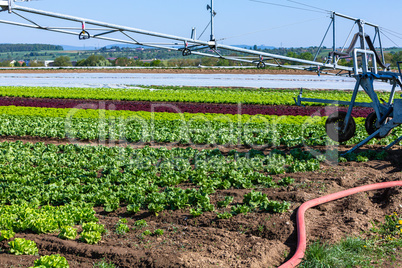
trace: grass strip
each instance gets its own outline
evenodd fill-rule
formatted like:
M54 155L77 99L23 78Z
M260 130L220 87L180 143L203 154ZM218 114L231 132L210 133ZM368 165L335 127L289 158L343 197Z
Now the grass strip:
M396 264L402 260L402 217L395 212L385 217L385 223L373 223L374 227L368 232L368 238L364 239L360 237L348 237L333 245L328 244L317 241L308 247L303 261L299 267L304 268L339 267L385 267L383 266L395 267L391 264Z

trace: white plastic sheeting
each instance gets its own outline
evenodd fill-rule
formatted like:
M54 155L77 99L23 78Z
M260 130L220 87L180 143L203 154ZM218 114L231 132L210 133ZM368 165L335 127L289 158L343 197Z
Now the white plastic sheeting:
M309 75L278 75L258 74L254 75L250 74L162 74L148 73L146 74L140 73L46 73L0 73L0 86L40 86L59 87L120 88L124 88L141 85L148 86L192 86L225 87L276 88L296 88L353 90L355 83L355 79L348 77L325 76ZM375 82L375 88L378 90L390 90L391 86L385 83Z

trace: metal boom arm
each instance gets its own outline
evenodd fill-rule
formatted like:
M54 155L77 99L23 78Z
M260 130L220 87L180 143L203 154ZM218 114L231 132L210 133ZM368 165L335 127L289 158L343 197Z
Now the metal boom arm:
M189 38L155 32L113 24L72 16L40 10L19 6L14 3L15 0L0 0L0 5L1 11L7 11L20 17L31 23L29 24L4 20L0 20L1 23L24 27L50 31L66 34L79 35L80 39L94 38L104 40L122 43L146 46L150 47L180 51L186 56L191 54L209 57L219 58L248 63L258 63L257 67L266 65L280 67L321 72L326 69L335 70L346 71L350 73L357 71L350 67L338 65L336 61L318 62L314 60L308 60L284 56L255 50L239 48L234 46L222 45L215 41L213 33L213 18L216 14L213 8L213 0L208 8L211 9L211 41L204 41L195 39L195 37ZM67 27L58 27L42 26L30 19L23 17L18 11L37 15L50 17L61 20L81 23L83 28ZM132 37L131 34L137 34L143 36L149 36L169 40L174 43L169 44L161 43L141 42ZM218 52L219 49L223 49L253 56L256 59L246 59L239 56L225 56ZM126 39L107 37L107 35L120 32ZM277 60L292 62L304 65L281 65ZM331 17L338 16L352 20L357 20L357 19L333 12ZM91 36L87 31L100 32ZM198 52L200 50L209 48L209 52ZM364 23L370 26L376 27L378 26L368 23ZM86 28L86 25L96 26L93 28ZM81 30L80 34L70 30ZM275 60L274 64L267 62L269 60ZM83 38L80 37L84 34Z

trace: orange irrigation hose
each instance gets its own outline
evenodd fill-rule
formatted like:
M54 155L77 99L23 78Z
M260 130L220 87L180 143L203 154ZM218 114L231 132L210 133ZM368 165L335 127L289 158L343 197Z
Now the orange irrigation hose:
M297 226L298 240L297 249L293 257L285 263L278 268L289 268L296 267L303 259L306 248L306 229L305 225L304 216L305 212L310 208L324 203L332 201L351 195L361 192L389 188L398 186L402 186L402 181L396 181L392 182L388 182L380 183L357 187L332 194L311 200L306 202L299 207L297 214Z

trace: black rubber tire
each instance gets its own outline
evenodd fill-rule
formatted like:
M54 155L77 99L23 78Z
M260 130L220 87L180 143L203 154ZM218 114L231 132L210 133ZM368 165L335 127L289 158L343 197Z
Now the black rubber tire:
M264 69L266 65L265 64L263 61L259 61L257 65L257 68L260 69Z
M327 118L325 125L327 135L333 140L337 142L343 142L347 141L352 138L355 134L356 129L356 125L355 120L351 117L345 132L341 132L340 129L343 126L346 116L347 113L342 111L338 111L333 113Z
M365 121L365 128L368 134L370 135L374 133L378 128L376 128L375 123L376 125L377 117L376 112L371 112L367 117ZM390 130L386 135L382 137L378 135L374 138L381 139L388 136L391 132L393 130ZM384 120L386 122L390 119L388 118Z
M191 50L186 48L184 50L183 48L182 54L183 56L187 56L191 55Z

